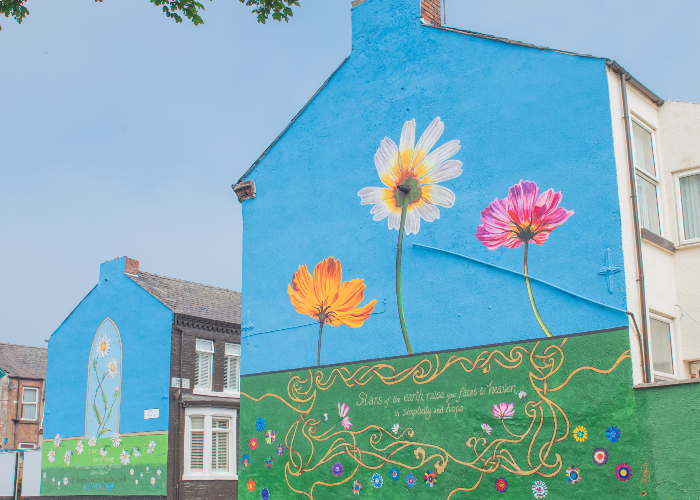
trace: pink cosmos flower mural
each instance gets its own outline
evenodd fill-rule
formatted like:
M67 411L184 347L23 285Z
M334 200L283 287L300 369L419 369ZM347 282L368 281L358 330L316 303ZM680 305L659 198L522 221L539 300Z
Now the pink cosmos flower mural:
M338 402L338 408L340 420L342 427L346 430L351 430L352 424L350 421L350 417L346 416L349 410L349 406L344 402L342 404Z
M493 415L495 418L502 419L513 418L514 413L515 411L513 403L507 403L503 402L497 405L495 403L493 406Z
M524 242L524 275L528 293L533 310L539 324L547 336L553 336L542 320L535 304L528 274L527 260L528 246L531 242L541 246L547 239L552 230L564 223L574 212L559 206L562 196L561 192L554 193L551 188L540 195L538 186L533 182L521 180L518 184L511 187L507 197L503 199L496 198L490 205L481 212L481 224L477 227L476 238L492 251L501 246L508 248L519 248Z

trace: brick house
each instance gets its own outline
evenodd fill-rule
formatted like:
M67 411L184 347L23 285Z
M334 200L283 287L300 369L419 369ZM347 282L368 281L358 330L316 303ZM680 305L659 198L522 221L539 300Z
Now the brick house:
M141 271L137 260L123 257L101 264L99 282L50 338L49 345L46 414L46 436L42 459L41 496L56 497L152 496L162 498L204 499L237 492L237 444L238 434L240 335L240 293L216 287L161 276Z
M0 379L0 448L9 449L32 449L41 447L43 430L43 407L46 372L47 352L46 348L0 343L0 374L5 373Z

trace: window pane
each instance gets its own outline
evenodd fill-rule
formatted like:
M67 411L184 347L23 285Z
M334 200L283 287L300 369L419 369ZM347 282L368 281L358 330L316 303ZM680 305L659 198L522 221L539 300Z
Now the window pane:
M700 174L680 178L680 186L682 213L684 232L684 239L689 240L689 239L700 238Z
M212 353L214 352L214 348L213 341L209 340L196 339L196 350L199 351L211 352Z
M205 353L197 353L195 361L195 388L209 390L210 390L212 362L212 355Z
M636 167L655 177L656 173L653 156L652 137L651 133L635 122L632 122L633 138L633 148Z
M36 405L34 404L23 404L22 407L22 413L21 418L23 419L34 420L36 419Z
M665 322L650 318L650 329L652 349L653 369L655 371L673 375L673 362L671 346L671 331L670 324Z
M28 403L36 403L37 401L37 389L23 388L23 402Z
M190 428L193 430L203 430L204 428L204 416L193 416L191 417L190 418Z
M228 472L229 438L229 434L228 430L229 426L229 419L215 419L212 420L212 471Z
M227 356L226 361L224 367L224 375L225 389L231 391L238 391L238 377L239 377L238 373L239 357Z
M656 234L660 235L660 227L658 205L657 201L656 186L641 176L637 174L636 179L638 206L640 225Z
M227 343L225 345L225 354L227 355L240 356L241 347L237 344L233 344Z

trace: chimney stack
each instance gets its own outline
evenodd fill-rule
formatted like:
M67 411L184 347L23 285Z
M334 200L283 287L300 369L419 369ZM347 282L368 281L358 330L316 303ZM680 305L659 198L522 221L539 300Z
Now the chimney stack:
M421 18L425 21L433 25L438 26L442 26L441 7L441 0L421 0Z
M125 260L125 274L127 274L137 276L139 272L139 261L126 257Z

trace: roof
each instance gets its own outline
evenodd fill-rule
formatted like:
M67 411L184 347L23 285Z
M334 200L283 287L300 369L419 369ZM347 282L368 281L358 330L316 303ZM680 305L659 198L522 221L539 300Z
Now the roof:
M226 289L157 275L145 272L139 271L138 275L126 275L151 295L175 313L212 320L236 324L240 324L241 318L241 293Z
M15 377L44 380L46 377L46 370L48 349L44 347L38 347L0 343L0 368L11 377Z

